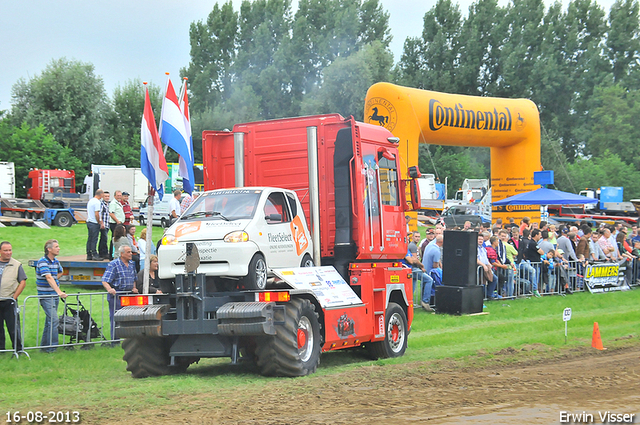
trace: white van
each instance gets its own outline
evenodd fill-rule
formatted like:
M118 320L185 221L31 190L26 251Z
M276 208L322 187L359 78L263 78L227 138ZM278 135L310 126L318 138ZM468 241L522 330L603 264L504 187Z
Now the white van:
M156 193L154 198L153 211L153 218L152 225L160 225L164 228L168 227L171 222L170 200L173 199L173 194L164 194L162 202ZM140 204L139 221L142 226L146 225L149 196L148 196L146 200ZM181 198L181 203L186 195L183 194Z
M222 189L206 192L200 195L172 226L166 230L158 252L159 260L158 276L162 279L171 279L184 272L187 242L197 245L200 260L197 273L241 280L246 289L264 289L272 268L313 267L312 257L313 247L303 210L295 192L278 188L252 187L248 188Z

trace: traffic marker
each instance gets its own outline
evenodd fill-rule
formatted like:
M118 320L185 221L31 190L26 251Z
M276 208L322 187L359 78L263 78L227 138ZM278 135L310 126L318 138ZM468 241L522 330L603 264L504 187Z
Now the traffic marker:
M607 349L603 347L603 345L600 334L599 327L597 322L594 322L593 336L592 339L592 347L597 349L600 350L605 350Z

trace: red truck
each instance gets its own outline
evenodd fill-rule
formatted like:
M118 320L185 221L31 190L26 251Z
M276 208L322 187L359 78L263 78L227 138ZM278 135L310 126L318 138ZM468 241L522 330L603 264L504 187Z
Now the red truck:
M203 146L205 189L276 187L295 191L312 231L314 262L319 267L312 269L273 270L282 280L263 290L249 289L214 276L187 273L161 285L170 294L129 296L121 298L124 307L115 314L117 337L123 337L124 358L134 378L183 371L200 357L231 357L233 364L242 358L254 360L263 375L302 376L316 371L321 352L364 346L373 358L396 357L404 354L413 317L412 274L399 262L407 253L405 214L408 208L404 193L408 182L416 195L418 169L409 170L410 180L401 180L398 139L383 127L362 123L334 114L239 124L230 132L203 132ZM190 222L177 222L167 232L173 235L166 241L179 247L179 235L190 229L217 225L216 220L229 220L216 211L195 213L189 208ZM350 302L309 289L321 284L330 289L343 285ZM186 265L195 243L184 245ZM215 249L207 252L208 263L215 264ZM158 254L162 262L163 246Z

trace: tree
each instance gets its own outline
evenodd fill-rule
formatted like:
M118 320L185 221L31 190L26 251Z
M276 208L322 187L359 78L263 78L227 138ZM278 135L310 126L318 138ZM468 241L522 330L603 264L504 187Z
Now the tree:
M12 88L13 107L11 112L13 126L21 126L24 121L33 129L42 124L61 145L72 150L77 157L86 165L94 161L104 159L109 149L109 142L105 137L105 122L109 112L109 107L102 79L95 75L93 64L61 58L50 63L41 74L28 80L20 79Z
M610 28L607 40L608 54L609 58L613 65L613 74L615 82L625 84L632 75L638 72L639 67L638 65L640 45L640 35L639 6L637 0L617 0L611 7L609 17L609 24Z
M42 124L34 128L25 123L17 127L11 125L8 119L0 121L0 149L2 161L13 162L15 166L16 180L16 197L26 197L26 191L20 183L25 181L29 172L32 168L49 169L59 168L63 169L76 170L81 167L81 161L73 155L72 150L58 143Z
M462 147L440 146L434 146L423 144L419 144L419 168L422 174L435 174L443 184L447 177L447 189L448 197L451 198L453 193L462 185L464 179L471 178L487 178L488 174L484 166L475 160L476 156L472 156L470 152L474 152L481 151L488 152L489 148L477 148L474 150Z
M339 58L323 70L324 84L313 91L304 98L302 108L302 114L327 113L339 113L347 118L351 114L358 120L363 121L363 105L368 88L376 82L388 81L393 59L391 53L383 47L382 42L376 41L346 58Z

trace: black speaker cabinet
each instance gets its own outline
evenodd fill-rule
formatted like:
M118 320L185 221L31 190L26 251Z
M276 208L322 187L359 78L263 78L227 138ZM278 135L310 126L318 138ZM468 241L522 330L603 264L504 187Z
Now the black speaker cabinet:
M453 286L476 286L477 256L477 242L478 232L447 230L444 233L443 257L442 255L443 270L442 281L444 285Z
M454 286L436 286L435 303L436 309L438 313L443 313L455 315L478 313L482 312L483 308L484 286L480 285L462 287Z

